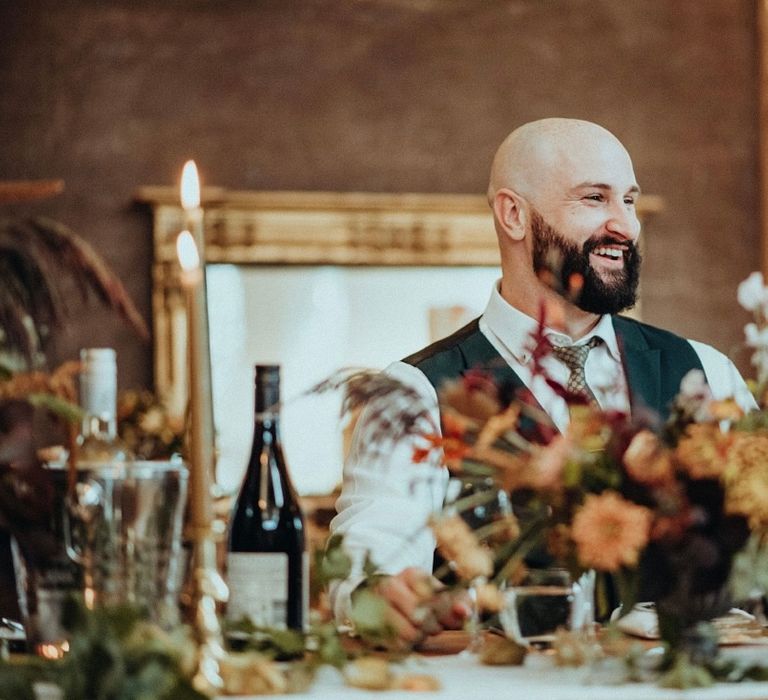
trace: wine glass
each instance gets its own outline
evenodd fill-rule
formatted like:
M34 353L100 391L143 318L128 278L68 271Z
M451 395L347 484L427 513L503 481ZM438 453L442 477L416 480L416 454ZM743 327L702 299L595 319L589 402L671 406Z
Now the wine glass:
M447 515L457 515L461 517L481 542L485 541L497 530L500 522L512 515L512 509L508 493L500 488L491 477L452 477L448 483L444 508ZM470 640L463 654L476 655L482 648L481 613L478 603L478 588L488 582L486 576L476 576L469 581L468 592L471 613L467 623ZM456 562L448 561L447 568L452 572L456 570Z

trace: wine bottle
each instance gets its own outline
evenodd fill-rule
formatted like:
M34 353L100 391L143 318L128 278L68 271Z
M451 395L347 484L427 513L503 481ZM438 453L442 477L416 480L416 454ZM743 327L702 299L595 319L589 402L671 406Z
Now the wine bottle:
M308 560L305 548L305 526L298 499L290 478L281 443L279 428L279 365L255 365L255 416L252 448L247 468L230 524L227 563L230 596L227 608L227 617L234 622L246 615L258 626L304 630L308 621Z
M82 367L80 377L80 405L84 413L77 445L77 466L82 469L111 464L115 466L124 465L132 456L119 439L117 433L117 371L115 350L111 348L89 348L80 350L80 359Z

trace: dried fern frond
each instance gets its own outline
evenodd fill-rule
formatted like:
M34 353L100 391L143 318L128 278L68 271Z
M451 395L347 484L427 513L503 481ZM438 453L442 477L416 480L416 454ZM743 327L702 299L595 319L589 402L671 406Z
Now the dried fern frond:
M29 396L35 394L48 394L73 403L77 402L76 378L81 369L81 364L77 361L67 361L51 372L36 371L17 373L4 380L0 380L0 400L25 400Z
M0 326L3 336L0 343L6 350L15 350L31 362L35 352L43 347L52 329L59 328L77 305L86 301L92 292L103 303L118 312L144 340L149 339L148 327L117 276L89 244L65 225L46 218L38 217L23 221L0 219ZM67 278L74 282L78 293L75 299L66 294L61 282Z
M305 394L319 394L342 390L341 418L354 415L361 409L366 408L365 431L362 438L367 447L378 451L390 449L391 445L410 435L438 432L428 406L419 392L395 378L381 371L355 368L343 368L309 389Z

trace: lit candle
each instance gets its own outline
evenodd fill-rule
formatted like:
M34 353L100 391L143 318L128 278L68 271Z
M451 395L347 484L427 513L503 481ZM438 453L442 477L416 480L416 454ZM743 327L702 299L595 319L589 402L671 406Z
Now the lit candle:
M205 419L212 415L211 402L207 321L204 287L205 282L204 263L193 236L188 230L183 230L177 238L177 254L181 268L180 281L185 297L187 315L189 370L189 474L189 511L190 533L193 543L190 562L191 598L190 606L197 644L193 684L196 689L207 695L217 695L224 685L220 664L225 655L222 633L216 614L216 603L228 600L228 589L216 566L216 546L211 528L213 513L211 494L213 471L213 443L212 422Z
M184 223L183 228L191 232L195 240L196 245L201 257L204 258L203 212L201 207L200 183L197 169L194 161L190 160L183 166L180 189L181 202L184 213Z
M210 471L210 478L214 478L215 460L214 442L215 437L212 401L212 391L206 287L205 260L205 246L199 175L194 161L190 160L185 163L182 171L180 191L181 204L184 211L184 227L193 237L198 258L197 273L200 279L194 286L194 310L199 333L195 351L199 359L199 366L190 386L190 398L192 394L192 385L197 382L201 401L199 408L201 415L198 427L202 444L204 462Z
M177 238L177 254L181 268L180 279L186 300L189 373L189 453L190 468L189 487L190 521L193 528L198 532L210 526L212 515L210 491L212 471L213 445L206 423L207 407L210 407L210 392L204 384L205 364L208 357L207 346L207 333L204 326L205 320L201 311L199 290L203 287L204 277L199 253L192 234L184 229Z

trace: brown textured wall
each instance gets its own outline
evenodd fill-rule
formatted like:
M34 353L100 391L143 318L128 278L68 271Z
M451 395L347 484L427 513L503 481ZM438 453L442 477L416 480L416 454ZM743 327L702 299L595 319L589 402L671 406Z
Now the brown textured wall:
M386 0L120 1L4 0L0 10L0 179L64 177L68 190L58 198L32 206L7 208L0 214L33 211L58 217L86 236L118 270L145 313L149 317L151 247L148 214L132 205L132 194L140 184L173 184L184 159L195 157L207 182L235 188L453 192L482 193L492 152L509 130L530 119L557 114L592 119L612 129L630 148L642 187L667 198L667 211L652 223L647 242L644 312L646 319L727 349L740 337L743 316L733 310L736 284L759 263L757 180L757 93L754 0ZM58 343L58 356L72 356L81 344L113 344L119 349L121 386L151 383L151 352L105 312L89 309Z

